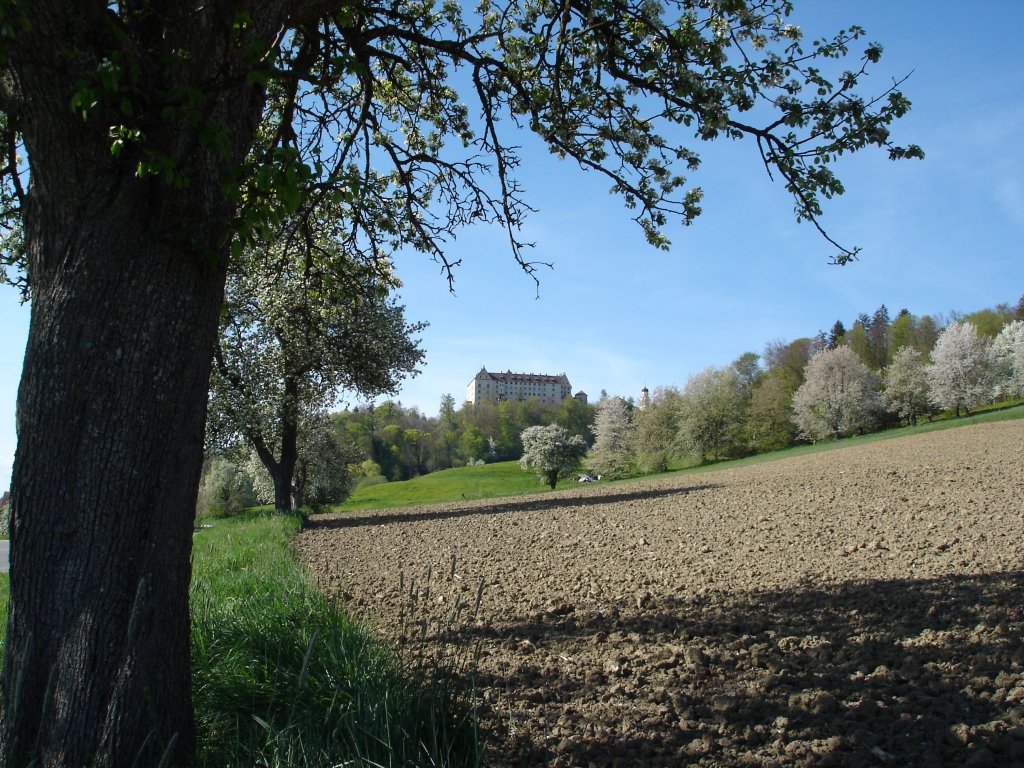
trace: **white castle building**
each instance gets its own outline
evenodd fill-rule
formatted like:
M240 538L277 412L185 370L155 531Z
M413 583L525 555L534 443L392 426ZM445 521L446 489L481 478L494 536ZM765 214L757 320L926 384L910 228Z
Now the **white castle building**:
M535 397L540 403L547 405L557 405L572 394L571 385L565 373L555 375L514 373L510 371L499 373L490 372L482 367L478 374L468 383L465 400L476 406L479 402L488 401L499 402L505 400L516 400L525 401ZM586 394L581 391L574 396L586 403Z

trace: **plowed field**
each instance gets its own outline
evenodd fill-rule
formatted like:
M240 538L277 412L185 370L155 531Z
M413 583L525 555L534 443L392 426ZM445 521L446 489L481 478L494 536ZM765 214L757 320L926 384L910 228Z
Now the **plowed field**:
M549 766L1023 766L1024 757L1024 420L971 426L697 475L520 497L320 518L297 539L299 553L322 588L402 644L426 627L427 642L479 650L477 680L489 765Z

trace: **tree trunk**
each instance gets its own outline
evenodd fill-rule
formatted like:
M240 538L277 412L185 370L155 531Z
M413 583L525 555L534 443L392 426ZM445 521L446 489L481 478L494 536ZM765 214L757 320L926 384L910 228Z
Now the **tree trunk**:
M276 463L276 470L273 475L275 490L275 511L284 512L291 510L293 506L294 479L298 457L298 406L297 381L286 373L281 408L279 415L281 432L280 449L280 457Z
M297 466L294 475L292 497L292 509L302 509L305 505L305 495L308 477L307 472L308 468L305 466Z
M292 494L293 490L292 473L288 472L282 468L282 463L278 462L278 471L273 475L275 499L274 497L275 512L288 512L292 507Z
M189 593L192 529L201 463L208 379L225 279L225 240L234 208L220 191L227 172L245 155L261 113L263 93L245 83L243 66L232 61L247 49L229 34L232 21L204 8L190 14L189 24L169 26L147 6L116 20L106 4L70 5L49 0L18 4L20 19L5 35L0 109L15 117L24 137L32 177L23 214L32 310L17 411L18 446L12 475L10 600L2 679L3 721L0 727L0 763L9 768L28 766L120 766L185 765L193 761L196 739L191 696ZM128 114L142 126L145 150L172 163L178 184L162 176L136 177L136 167L145 156L128 145L119 157L111 153L110 129ZM203 128L176 110L184 88L216 81L197 111L210 125L223 126L228 151L209 154L196 137ZM100 92L84 117L71 109L86 87L101 88L97 73L114 61L134 61L131 88L113 96ZM271 40L280 26L280 2L259 5L260 20L245 33Z
M42 765L153 765L167 749L177 763L188 759L195 747L191 692L188 598L192 528L201 462L209 368L222 296L223 271L204 266L197 256L167 245L147 226L143 183L124 185L117 197L78 201L81 215L69 221L61 207L37 190L25 224L35 263L30 330L18 403L18 447L12 479L10 612L4 662L4 757L8 766L25 765L33 755Z

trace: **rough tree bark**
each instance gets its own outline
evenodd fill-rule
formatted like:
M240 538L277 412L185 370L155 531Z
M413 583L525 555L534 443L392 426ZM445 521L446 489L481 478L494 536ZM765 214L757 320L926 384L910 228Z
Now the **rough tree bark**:
M4 746L7 765L24 765L32 753L45 765L132 765L139 750L157 759L167 747L184 756L193 750L188 603L192 517L201 464L206 388L221 296L217 275L191 254L162 244L145 222L144 197L131 183L113 198L81 199L71 227L57 204L37 198L27 219L36 262L58 261L53 270L35 270L31 326L18 405L18 450L13 474L11 596L4 679Z
M208 6L185 21L145 12L119 19L102 3L75 5L35 0L3 7L23 14L4 40L3 110L15 117L24 137L32 174L23 213L32 301L30 329L18 402L18 445L12 477L10 603L2 682L3 708L0 760L4 766L107 766L189 764L194 754L188 602L192 527L202 456L206 395L226 271L226 238L234 208L219 191L250 145L262 111L263 92L245 83L238 40L231 37L233 9ZM145 148L169 158L188 187L135 173L142 155L131 148L112 156L110 127L130 111L145 135ZM109 105L102 96L86 119L72 110L73 99L105 63L128 60L121 73L134 82ZM227 150L207 153L196 140L202 126L166 109L191 85L201 94L200 114L223 129ZM279 24L280 3L262 3L251 33L269 45Z
M273 474L275 489L275 510L281 512L291 510L295 502L297 507L301 502L296 503L293 497L295 491L294 479L298 457L299 405L298 377L285 373L284 394L280 416L281 433L280 458L276 466L277 472Z

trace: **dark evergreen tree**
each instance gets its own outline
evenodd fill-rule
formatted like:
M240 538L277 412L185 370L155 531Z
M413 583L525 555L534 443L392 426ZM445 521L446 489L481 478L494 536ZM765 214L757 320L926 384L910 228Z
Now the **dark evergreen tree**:
M846 333L845 327L841 320L837 320L830 330L827 341L827 349L835 349L842 341Z
M883 368L888 363L889 352L890 316L887 308L883 303L874 313L871 319L870 327L866 329L868 333L871 358L870 367L876 370Z

